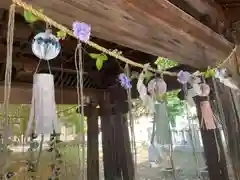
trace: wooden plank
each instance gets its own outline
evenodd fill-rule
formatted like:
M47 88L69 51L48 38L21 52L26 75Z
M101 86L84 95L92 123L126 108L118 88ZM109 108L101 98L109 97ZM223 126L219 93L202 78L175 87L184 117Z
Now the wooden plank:
M95 36L122 45L158 56L163 56L176 61L196 67L205 67L213 65L226 58L233 47L233 45L221 36L215 33L211 30L183 11L172 4L167 0L153 0L149 1L141 0L110 0L104 1L96 0L92 1L88 0L45 0L39 1L33 0L34 6L43 8L45 13L57 21L70 27L73 21L77 20L92 24L93 36ZM1 0L0 6L7 5L6 0Z
M10 104L31 104L32 92L32 88L30 84L14 84L14 82L11 89ZM77 92L75 88L73 89L65 89L61 90L59 89L55 89L55 95L56 103L59 104L75 104L79 103L76 101L78 100L77 96ZM95 100L97 99L97 95L102 92L98 90L88 89L84 89L85 100L88 101L87 99L89 98ZM0 98L0 102L3 103L4 97L4 86L2 85L0 85L0 94L1 94Z
M210 0L185 0L181 1L177 0L168 0L172 3L192 16L196 19L212 29L216 32L222 34L228 25L227 19L225 17L224 12L221 6L214 1Z

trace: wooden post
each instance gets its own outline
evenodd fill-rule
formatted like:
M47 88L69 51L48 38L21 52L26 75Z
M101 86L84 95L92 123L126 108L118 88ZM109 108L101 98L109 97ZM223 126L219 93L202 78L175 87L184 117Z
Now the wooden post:
M115 131L115 137L117 149L117 158L119 163L118 168L122 174L122 178L120 179L127 180L133 180L134 178L134 168L131 150L129 137L129 133L127 120L125 116L117 111L114 117Z
M87 121L87 164L87 180L99 180L99 147L98 136L99 132L98 121L98 111L95 105L91 103L91 104L88 105L85 111L86 111Z
M240 178L240 170L239 172L240 164L240 138L239 140L240 132L239 124L240 114L240 105L239 107L240 101L240 95L236 95L240 92L236 90L235 91L226 86L219 82L215 82L215 89L217 100L216 102L218 109L219 112L222 113L223 118L221 120L223 127L224 132L226 139L228 148L227 148L230 159L230 161L232 165L233 166L229 168L231 172L231 176L235 176L235 179L239 180Z
M122 176L121 180L133 180L135 175L134 172L133 158L132 156L130 144L130 139L128 127L128 123L125 115L128 113L129 109L126 90L118 83L116 85L109 88L109 91L111 99L112 104L114 104L114 108L112 112L115 117L115 121L113 122L115 131L115 141L115 145L119 146L116 151L119 158L120 164L120 168Z
M103 156L104 170L104 174L105 180L113 180L119 178L121 178L121 172L119 173L117 166L118 163L116 157L117 159L116 153L117 145L115 141L114 134L113 124L114 120L112 117L112 106L110 102L109 95L110 94L106 93L105 94L100 101L100 108L101 124L102 140Z
M221 137L219 130L220 129L211 130L207 130L204 126L200 126L200 132L201 130L202 139L204 148L204 152L206 160L206 163L208 167L208 171L210 180L229 180L226 162L222 144ZM199 122L200 125L202 124L202 116L200 106L200 102L203 101L207 100L207 97L195 97L195 100L197 111Z
M103 97L100 102L101 124L102 134L103 154L104 168L104 172L105 180L134 180L134 168L131 150L130 144L130 140L127 120L125 116L128 111L128 104L126 101L127 98L125 89L117 85L109 88L109 93L106 93L106 96Z

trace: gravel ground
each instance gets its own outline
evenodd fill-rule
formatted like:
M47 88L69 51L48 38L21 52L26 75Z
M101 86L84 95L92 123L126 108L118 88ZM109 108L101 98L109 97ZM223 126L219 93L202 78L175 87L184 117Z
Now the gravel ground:
M203 168L205 166L201 153L196 154L198 161L197 165L192 152L174 152L173 155L174 165L176 169L179 169L179 173L176 172L176 180L190 180L199 179L197 173L197 169ZM144 147L138 155L138 161L137 174L138 178L136 179L145 180L173 180L173 176L169 176L167 177L165 176L170 174L168 172L167 174L162 171L163 168L166 168L166 165L164 164L159 165L159 167L150 167L150 163L148 161L148 152L146 148L144 150Z

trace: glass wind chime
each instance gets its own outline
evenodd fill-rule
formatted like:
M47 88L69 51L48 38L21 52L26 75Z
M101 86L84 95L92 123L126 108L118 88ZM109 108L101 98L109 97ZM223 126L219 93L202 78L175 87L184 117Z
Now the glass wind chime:
M190 74L189 72L184 71L180 71L178 74L178 81L183 85L184 89L184 95L185 99L188 103L190 106L194 106L195 104L193 100L193 97L197 96L202 97L206 97L206 100L200 102L200 107L202 115L201 126L206 128L208 130L212 129L216 129L216 125L217 121L215 116L212 111L208 96L209 96L210 92L210 88L208 84L205 83L205 79L203 83L201 79L201 78L198 77Z
M148 65L145 65L145 67L140 75L138 80L137 87L141 99L146 108L152 112L154 113L154 127L152 135L153 135L152 139L153 139L149 148L149 159L150 163L153 162L160 162L165 161L168 169L169 168L174 169L174 166L170 156L171 156L171 143L172 145L170 127L169 123L169 119L167 114L167 110L166 103L163 97L167 90L167 85L162 77L157 75L148 83L147 87L145 86L144 81L144 76L147 71Z
M32 98L31 109L29 117L28 126L26 132L26 138L30 137L30 148L29 150L30 154L29 159L27 164L28 168L27 167L28 172L31 172L30 179L36 179L36 172L37 172L44 139L44 135L50 134L50 140L49 147L48 151L55 154L55 158L54 162L50 166L53 175L49 177L49 180L57 180L60 173L59 165L62 161L60 160L61 156L55 145L59 142L55 139L60 136L60 126L56 112L55 94L54 85L54 78L51 72L50 68L49 61L57 57L61 50L61 46L58 39L52 34L51 29L46 29L46 31L38 34L34 37L32 44L32 50L35 56L37 56L40 60L38 66L43 59L48 63L49 73L37 73L38 67L33 77L33 85ZM41 136L41 140L40 145L36 140L39 133ZM37 157L33 155L38 153Z
M192 107L196 105L195 104L193 98L193 97L198 96L204 98L205 100L200 102L200 109L202 120L201 118L200 128L203 128L207 130L215 130L217 127L217 120L212 110L209 100L210 89L209 85L206 84L205 79L195 75L193 75L186 71L180 71L178 74L178 81L182 84L183 90L183 94L184 98L187 102L187 108L188 106ZM189 126L191 133L191 138L193 149L193 153L197 169L196 173L197 173L198 178L200 176L199 171L199 165L195 150L195 144L197 141L196 137L196 133L192 134L192 126L191 122L189 122ZM217 140L215 137L216 143L217 144L218 144ZM193 142L194 139L195 143ZM189 114L189 112L186 113Z

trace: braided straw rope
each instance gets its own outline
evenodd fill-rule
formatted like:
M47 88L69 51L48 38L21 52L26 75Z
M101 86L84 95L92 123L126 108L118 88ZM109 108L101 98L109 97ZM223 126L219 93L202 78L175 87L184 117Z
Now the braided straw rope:
M45 15L39 11L35 9L30 5L26 3L21 0L12 0L12 2L26 10L30 12L44 21L49 24L73 37L77 39L77 38L78 37L74 36L73 32L66 27L58 23ZM139 63L137 63L129 59L124 57L117 53L109 50L91 41L87 41L86 44L102 52L118 59L127 64L140 68L144 69L144 65ZM164 71L159 70L149 67L146 69L148 70L156 73L169 75L172 76L177 76L177 73L174 72ZM237 48L237 46L236 45L227 58L214 68L217 68L221 66L226 63L235 52Z

